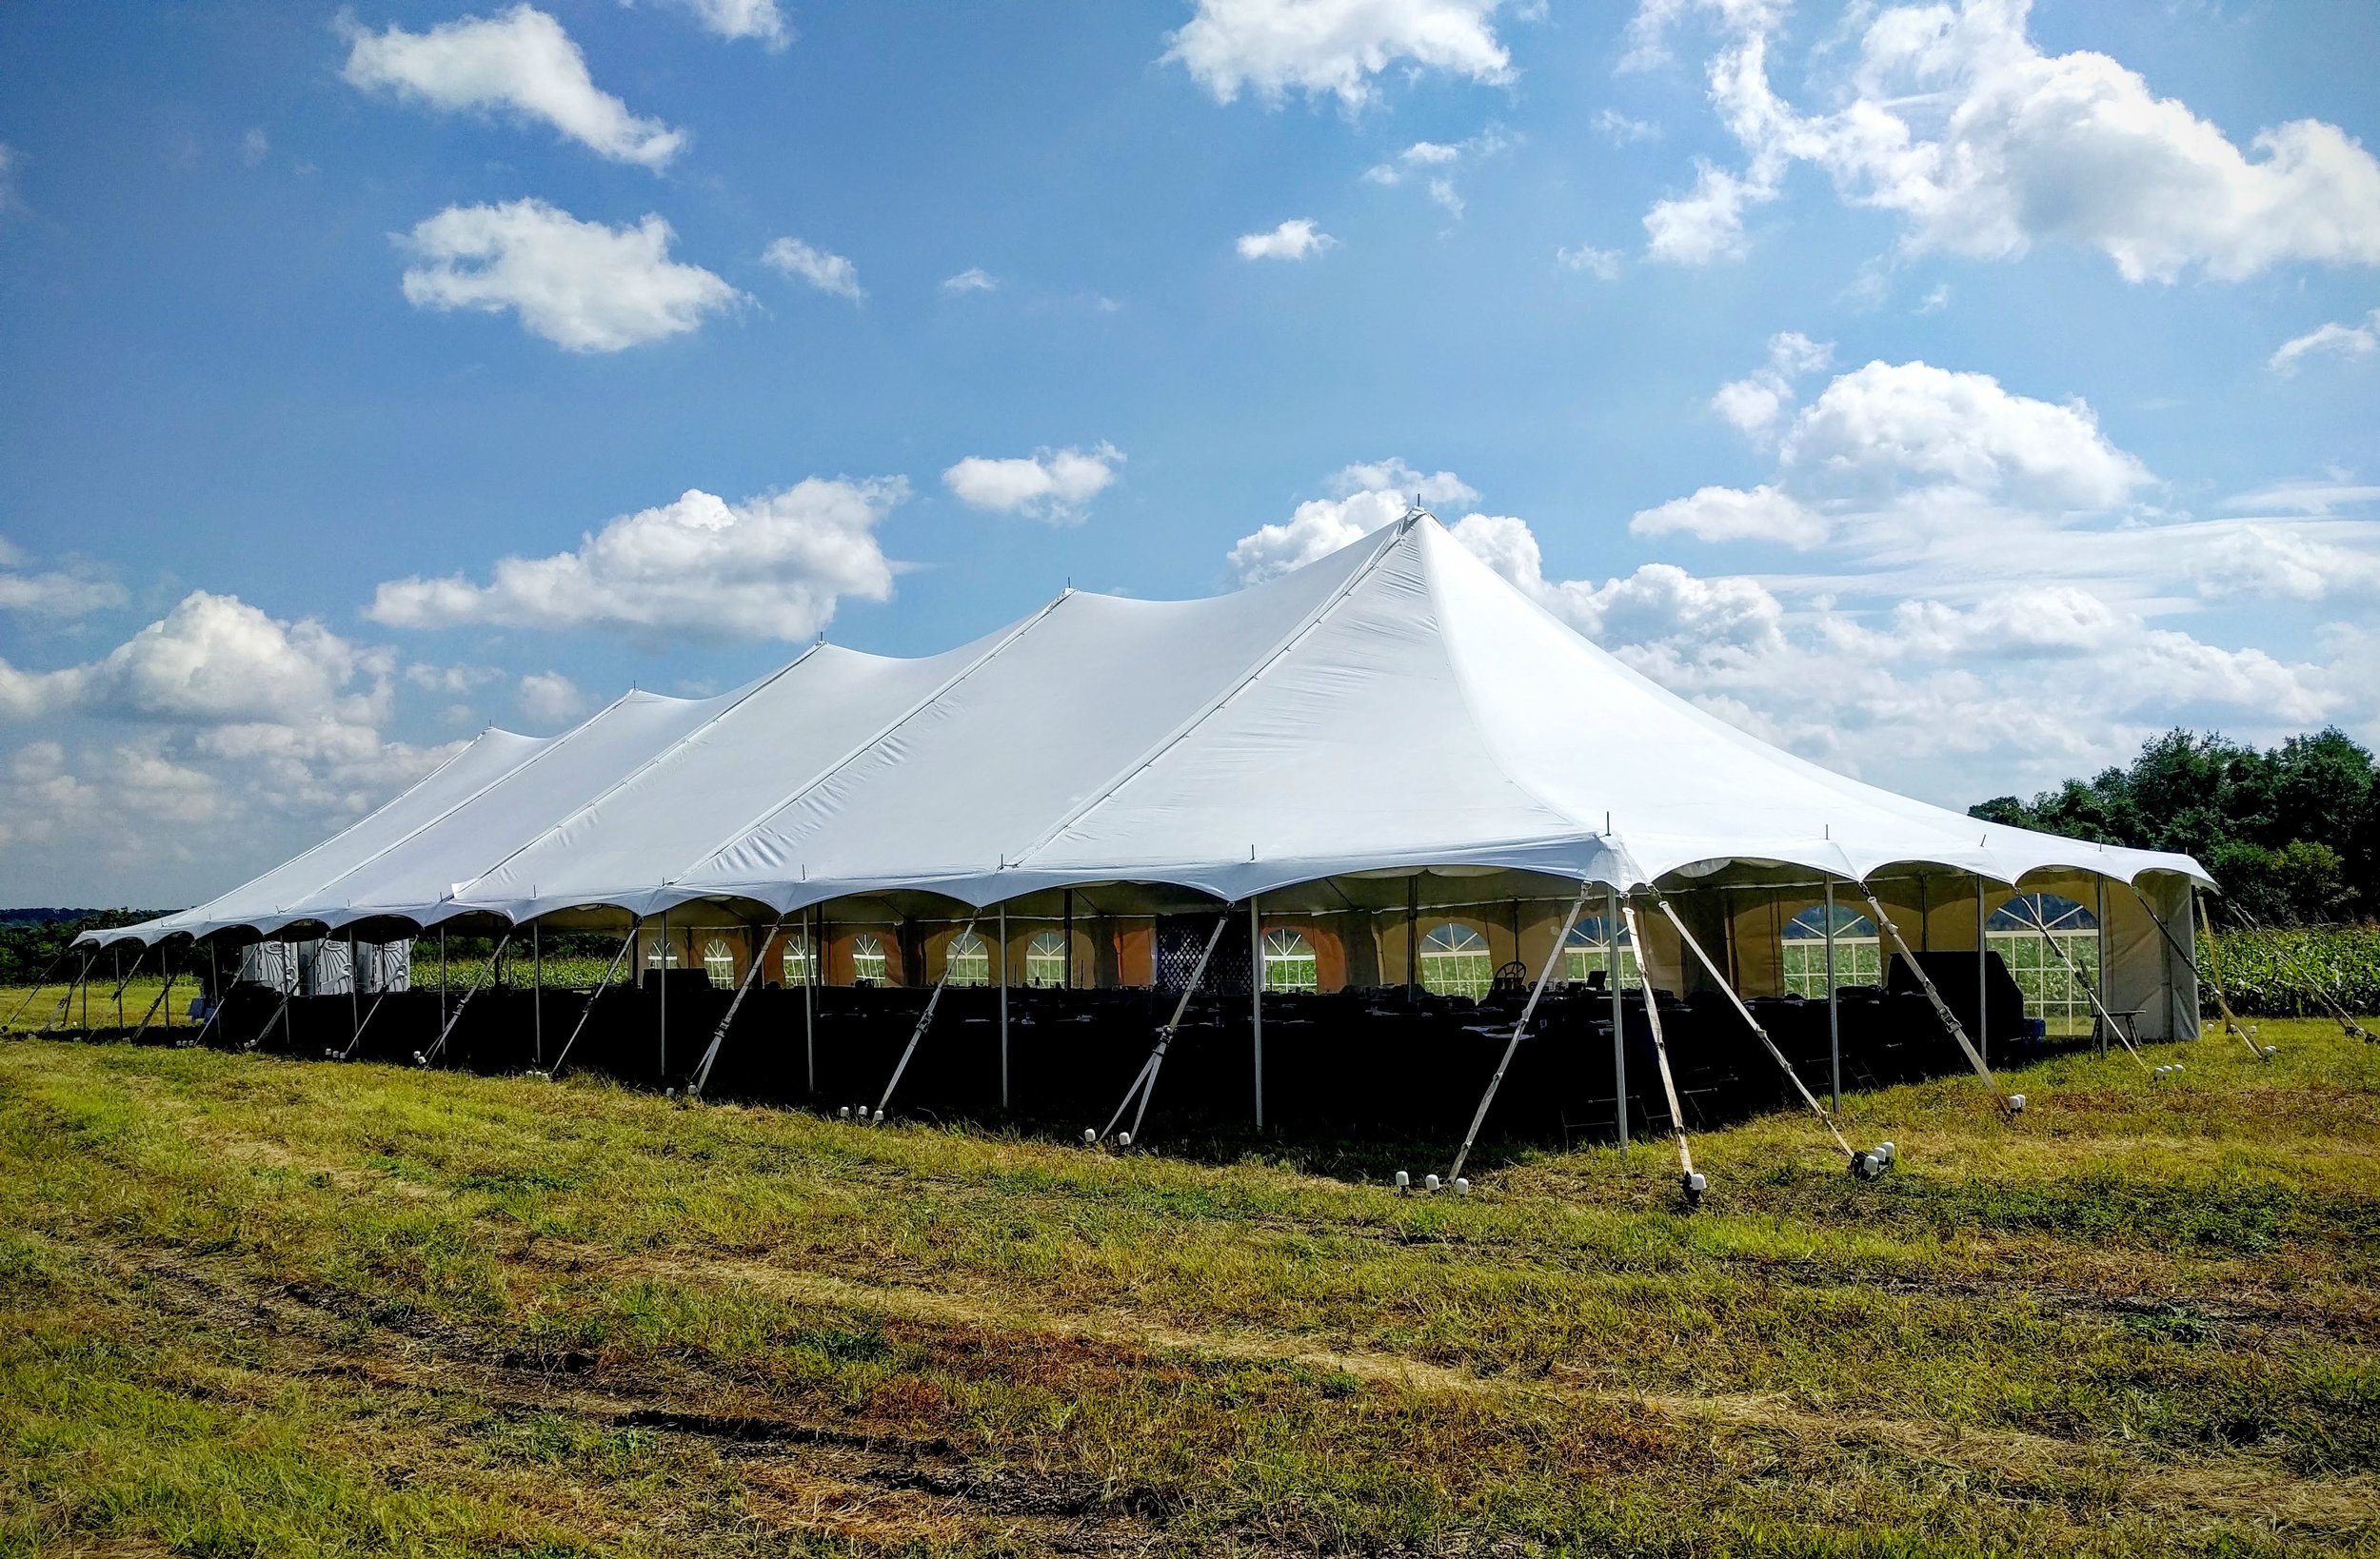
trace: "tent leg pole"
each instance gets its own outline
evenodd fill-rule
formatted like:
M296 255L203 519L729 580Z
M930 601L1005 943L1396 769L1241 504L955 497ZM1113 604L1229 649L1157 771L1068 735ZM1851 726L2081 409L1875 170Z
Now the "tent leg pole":
M358 954L360 944L351 929L348 939L351 1033L350 1049L355 1037L360 1035L362 1022L360 1005L361 970Z
M873 1118L881 1121L895 1091L934 1016L949 977L949 962L946 956L943 970L936 981L926 1005L875 1110ZM961 936L970 933L975 921L972 916L962 929Z
M1570 935L1585 904L1589 888L1583 882L1550 949L1544 964L1496 1070L1492 1076L1445 1180L1450 1185L1457 1183L1518 1047L1526 1036L1528 1025L1551 978L1557 960L1563 956Z
M1010 1108L1009 951L1006 907L1003 899L998 910L998 933L1000 944L999 978L1000 986L998 1014L999 1025L999 1068L1001 1107L1004 1111Z
M1616 887L1606 886L1607 975L1610 991L1610 1010L1612 1022L1616 1142L1623 1155L1630 1147L1628 1112L1629 1098L1623 1022L1622 994L1624 981L1620 938L1620 916Z
M447 1015L447 953L446 926L442 923L439 929L439 1010L441 1032L445 1032Z
M2103 873L2096 878L2094 902L2097 924L2098 962L2097 993L2100 1007L2105 1010L2108 959L2108 899L2106 878ZM2096 1049L2099 1059L2106 1059L2108 1037L2104 1022L2099 1027Z
M161 1007L166 1007L169 1015L169 999L179 973L179 966L169 965L165 987L145 1012L143 1020L130 1037L135 1043L144 1035Z
M1857 1158L1830 1114L1817 1101L1761 1024L1756 1021L1739 994L1665 898L1656 892L1655 902L1679 935L1685 947L1690 950L1728 998L1812 1113L1824 1124L1848 1160Z
M660 937L661 957L658 977L658 1024L657 1080L666 1087L667 1066L667 978L671 948L669 943L668 914L664 909L660 918Z
M1990 1031L1988 1019L1988 923L1985 884L1981 873L1974 875L1976 897L1977 1042L1979 1051L1988 1065L1990 1056Z
M430 1048L419 1057L419 1065L427 1066L437 1061L446 1045L455 1026L460 1022L470 1000L488 981L498 969L505 950L514 933L508 932L496 943L488 966L456 1005L452 1016L442 1029L440 1036Z
M1106 1125L1093 1138L1101 1142L1114 1134L1125 1109L1133 1105L1137 1095L1139 1103L1128 1136L1138 1141L1140 1126L1161 1062L1200 982L1230 917L1228 909L1219 917L1215 929L1193 968L1172 1016L1160 1031L1153 1050Z
M1682 1110L1668 1059L1650 969L1643 957L1643 947L1633 905L1624 904L1621 911L1633 946L1638 949L1640 980L1655 1056L1665 1095L1679 1153L1681 1189L1690 1207L1697 1207L1706 1185L1694 1169Z
M818 943L815 907L804 911L805 956L803 965L803 999L805 1075L807 1091L814 1096L817 1091L815 1057L815 989L823 970L823 950Z
M2001 1093L1989 1067L1899 932L1872 890L1863 890L1880 934L1889 937L1904 957L1944 1025L1964 1054L2005 1116L2014 1115L2014 1108Z
M749 960L746 972L699 1063L687 1090L688 1097L701 1097L713 1065L730 1026L762 969L763 957L769 942L783 926L787 915L781 913Z
M599 985L590 992L587 1002L549 1073L549 1077L559 1077L567 1056L590 1017L596 1002L609 988L616 977L621 964L632 948L642 925L641 916L633 924Z
M1829 1026L1831 1108L1839 1113L1841 1106L1841 1051L1835 915L1834 879L1830 874L1825 882L1824 920L1824 948Z
M542 922L532 922L533 999L533 1065L541 1070L544 1064L543 1052L543 990Z
M1249 928L1252 967L1252 1054L1254 1115L1256 1128L1260 1134L1264 1126L1263 1077L1263 1015L1261 999L1265 982L1264 952L1261 934L1259 896L1252 894L1249 902Z

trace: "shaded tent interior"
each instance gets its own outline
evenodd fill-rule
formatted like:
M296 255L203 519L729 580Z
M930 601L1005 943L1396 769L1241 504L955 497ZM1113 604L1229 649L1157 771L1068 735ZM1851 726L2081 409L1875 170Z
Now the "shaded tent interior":
M1935 991L1984 1045L2020 1036L2023 1015L1984 947L1993 918L2054 904L2091 918L2092 997L2146 1039L2195 1032L2196 982L2185 947L2196 862L1987 825L1836 775L1761 743L1667 693L1561 625L1420 514L1288 577L1208 602L1145 602L1067 593L1014 625L942 656L902 661L820 645L752 686L704 701L629 695L557 739L487 732L415 788L341 835L205 906L98 937L159 951L270 939L382 942L448 928L526 942L565 927L616 935L633 988L603 988L572 1060L648 1080L700 1077L708 1090L870 1105L914 1042L900 1099L915 1109L1076 1115L1139 1069L1197 950L1221 923L1162 1084L1163 1110L1428 1132L1469 1108L1540 984L1504 1105L1573 1130L1617 1119L1616 1072L1652 1039L1641 996L1622 997L1617 1051L1591 964L1629 915L1628 982L1674 995L1676 1059L1755 1099L1784 1078L1731 1059L1758 1037L1734 1003L1740 996L1800 1072L1840 1043L1853 1080L1934 1071L1950 1029L1928 994L1857 987L1833 1004L1808 1001L1807 918L1881 912L1887 923L1869 968L1888 985L1927 966ZM351 993L341 1044L314 1043L342 1002L250 986L226 999L219 1028L237 1036L260 1001L275 1042L305 1053L426 1055L491 1066L550 1064L582 1016L561 994L427 992ZM1267 942L1268 996L1250 993L1251 943ZM732 1031L704 1066L726 1007L740 999ZM1562 945L1573 917L1590 923L1583 946Z

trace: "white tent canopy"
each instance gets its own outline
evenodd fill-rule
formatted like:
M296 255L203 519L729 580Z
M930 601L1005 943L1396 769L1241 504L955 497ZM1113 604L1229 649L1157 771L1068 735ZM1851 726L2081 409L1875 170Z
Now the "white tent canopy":
M426 928L466 914L520 922L591 906L644 917L696 899L740 899L782 913L856 894L915 889L982 906L1039 890L1103 882L1160 883L1230 900L1335 876L1431 867L1510 869L1620 888L1787 866L1855 881L1894 865L1933 865L2009 885L2052 871L2157 884L2167 901L2207 874L2189 857L2106 847L1984 822L1847 779L1761 742L1645 680L1538 607L1421 514L1284 578L1217 599L1161 603L1068 592L1012 626L942 656L900 661L821 644L749 687L698 701L634 692L552 740L488 731L404 795L330 840L205 905L86 940L139 939L397 920Z

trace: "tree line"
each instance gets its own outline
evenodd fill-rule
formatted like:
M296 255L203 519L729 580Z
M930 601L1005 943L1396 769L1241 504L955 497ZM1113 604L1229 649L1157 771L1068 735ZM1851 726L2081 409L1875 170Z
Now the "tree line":
M2128 765L2108 768L2090 780L2073 779L2026 801L2013 796L1994 798L1969 809L1980 819L2124 846L2188 853L2206 866L2223 890L2215 915L2242 923L2306 925L2380 918L2380 769L2372 754L2334 726L2264 750L2211 733L2175 729L2151 740Z

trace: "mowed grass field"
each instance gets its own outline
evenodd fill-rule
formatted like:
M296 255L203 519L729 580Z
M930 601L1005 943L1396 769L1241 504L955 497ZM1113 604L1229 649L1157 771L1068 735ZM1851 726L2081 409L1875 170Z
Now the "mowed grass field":
M1666 1143L1491 1163L1470 1200L1411 1198L1261 1158L1213 1164L921 1127L855 1128L791 1112L679 1104L585 1080L499 1079L159 1048L0 1041L0 1554L362 1554L1206 1553L2295 1554L2380 1552L2380 1050L2313 1021L2264 1023L2274 1064L2220 1036L2151 1052L2188 1070L2153 1084L2126 1056L2060 1058L2009 1076L2033 1107L2005 1125L1970 1078L1848 1100L1854 1141L1896 1140L1904 1163L1876 1186L1851 1182L1813 1121L1782 1115L1696 1139L1711 1199L1684 1215Z

